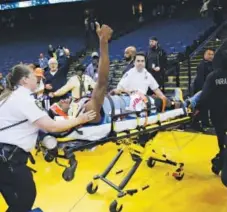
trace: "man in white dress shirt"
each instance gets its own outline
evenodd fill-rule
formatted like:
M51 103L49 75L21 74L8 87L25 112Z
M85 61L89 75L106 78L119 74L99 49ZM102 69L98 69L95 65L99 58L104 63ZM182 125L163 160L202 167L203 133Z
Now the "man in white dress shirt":
M155 93L158 98L162 99L166 99L166 98L160 89L158 84L152 75L146 70L145 65L145 54L141 53L137 53L135 57L135 67L131 69L126 73L124 74L117 87L117 89L114 89L111 93L111 94L130 93L136 91L138 91L146 95L149 87L150 87L153 92Z

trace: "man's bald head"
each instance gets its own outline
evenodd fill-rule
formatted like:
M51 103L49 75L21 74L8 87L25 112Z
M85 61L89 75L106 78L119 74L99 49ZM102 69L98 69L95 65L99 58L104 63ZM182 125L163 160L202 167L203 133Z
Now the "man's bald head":
M134 60L134 58L136 54L136 48L134 46L130 46L126 48L125 51L124 56L126 60L126 61L130 61Z

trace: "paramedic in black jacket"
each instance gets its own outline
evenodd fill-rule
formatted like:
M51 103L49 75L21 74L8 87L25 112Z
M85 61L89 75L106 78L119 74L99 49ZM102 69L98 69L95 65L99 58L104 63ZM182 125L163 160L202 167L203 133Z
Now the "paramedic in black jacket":
M51 92L55 92L56 91L66 84L67 80L67 76L69 69L70 59L69 55L66 54L62 60L60 61L62 62L60 66L59 66L58 62L55 58L51 58L48 63L49 67L49 69L46 73L45 71L45 93L48 94ZM52 104L59 101L60 99L66 97L67 93L64 97L55 97L51 99L51 104Z
M221 178L224 185L227 186L227 147L226 149L227 141L227 39L224 43L217 51L214 58L214 63L216 68L214 70L207 78L202 91L201 98L198 104L199 111L205 107L210 110L211 114L211 120L215 128L216 134L217 134L218 142L220 150L216 157L212 159L212 165L213 163L212 170L217 176L221 172Z
M146 58L147 63L146 66L147 70L151 73L160 86L161 87L163 87L164 83L164 74L167 64L167 56L165 52L160 46L156 37L151 37L149 41L150 48L149 49L147 53Z

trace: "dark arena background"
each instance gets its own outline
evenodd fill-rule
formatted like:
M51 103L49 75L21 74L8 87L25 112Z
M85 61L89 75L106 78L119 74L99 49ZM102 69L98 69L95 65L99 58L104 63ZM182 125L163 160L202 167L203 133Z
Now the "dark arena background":
M0 0L0 95L6 88L6 76L15 64L28 64L33 67L34 71L42 76L49 72L49 62L51 58L56 58L60 69L65 56L69 59L67 69L65 69L65 82L56 85L58 89L74 76L81 76L81 71L85 71L96 83L98 72L98 62L100 55L99 39L96 33L96 22L110 26L114 30L109 45L110 71L107 89L108 93L117 87L124 74L134 67L135 48L137 52L144 52L147 60L146 67L159 84L160 89L166 97L171 98L179 87L184 101L202 89L204 83L207 76L206 71L215 69L218 64L212 64L212 54L223 45L223 41L227 38L227 0L114 0ZM28 163L30 167L38 172L33 174L37 190L37 195L33 208L33 212L163 212L227 212L227 193L213 159L218 151L217 136L211 121L209 111L205 111L196 121L188 110L187 117L177 117L177 127L171 125L174 120L166 119L162 128L159 120L155 125L155 129L149 136L149 140L141 131L145 130L144 126L135 128L141 136L131 138L132 129L123 131L125 137L118 142L117 138L122 136L114 133L109 142L103 141L87 147L79 148L70 143L68 148L73 147L77 149L74 153L78 162L76 170L70 169L75 174L73 179L62 173L69 164L67 160L59 159L60 166L53 161L49 163L43 149L37 144L36 148L32 153L35 159L35 164ZM152 61L153 54L149 41L158 41L158 61ZM42 106L49 109L46 103L53 93L43 92ZM0 185L0 212L6 211L7 205L1 195L1 183ZM64 146L64 138L59 138L59 152L66 153ZM46 83L44 77L43 81L46 92L50 83ZM153 71L156 62L161 71ZM173 162L166 158L173 159L182 163ZM148 95L154 95L149 88ZM117 117L118 122L123 117ZM176 166L173 171L171 165Z

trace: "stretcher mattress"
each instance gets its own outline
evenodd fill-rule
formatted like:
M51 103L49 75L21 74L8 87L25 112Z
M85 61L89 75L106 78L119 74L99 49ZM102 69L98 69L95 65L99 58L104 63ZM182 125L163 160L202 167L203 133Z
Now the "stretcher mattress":
M127 120L116 121L114 125L114 131L118 133L127 130L132 130L137 128L137 126L144 126L145 122L148 125L153 125L158 123L162 123L171 120L176 119L180 117L186 117L187 115L184 109L182 108L178 108L180 109L176 109L168 111L147 117L147 121L145 117L141 117L137 119L135 118ZM111 131L111 123L103 123L105 124L95 125L91 125L85 126L78 128L79 132L75 131L73 132L69 135L66 137L70 140L74 140L72 139L95 141L103 138L107 136Z

